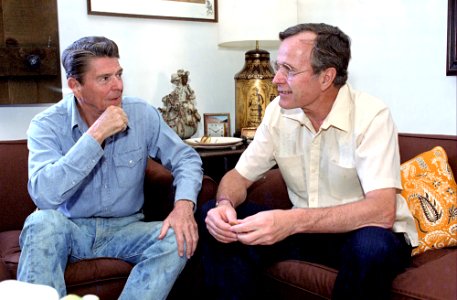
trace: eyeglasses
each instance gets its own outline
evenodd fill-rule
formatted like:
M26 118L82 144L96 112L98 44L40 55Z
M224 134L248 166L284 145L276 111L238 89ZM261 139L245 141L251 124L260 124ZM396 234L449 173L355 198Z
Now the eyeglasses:
M282 64L275 62L274 66L273 67L276 75L279 71L280 72L287 77L288 80L290 80L294 78L295 76L306 72L310 70L308 70L294 71L292 67L287 64Z

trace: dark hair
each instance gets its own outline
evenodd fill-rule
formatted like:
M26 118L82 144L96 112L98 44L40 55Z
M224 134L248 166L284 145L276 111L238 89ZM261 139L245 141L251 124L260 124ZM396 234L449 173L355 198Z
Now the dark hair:
M62 56L62 63L65 70L67 78L73 77L81 83L83 83L83 76L87 69L90 59L97 57L108 57L119 58L119 54L118 47L114 41L104 37L91 36L89 37L84 37L74 42L63 51Z
M303 32L312 32L316 34L315 44L311 53L311 66L315 74L318 74L322 71L330 67L336 68L337 74L333 84L340 87L346 83L348 76L347 68L351 57L350 46L350 38L337 27L321 23L305 23L290 27L284 31L279 33L279 37L281 41L287 38Z

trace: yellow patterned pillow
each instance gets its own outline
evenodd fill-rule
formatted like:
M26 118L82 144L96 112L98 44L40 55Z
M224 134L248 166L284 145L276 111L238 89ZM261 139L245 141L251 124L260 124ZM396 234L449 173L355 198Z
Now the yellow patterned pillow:
M437 249L457 245L457 195L456 197L457 186L450 167L445 150L438 146L429 151L425 152L406 162L401 165L402 195L406 200L415 220L419 239L419 246L412 250L412 255L416 255L429 250Z

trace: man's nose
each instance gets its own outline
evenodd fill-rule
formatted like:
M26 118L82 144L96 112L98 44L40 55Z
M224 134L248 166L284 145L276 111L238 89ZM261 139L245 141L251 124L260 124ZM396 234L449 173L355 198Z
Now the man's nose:
M283 74L284 73L279 71L277 72L276 72L274 77L272 81L272 82L276 84L281 83L282 83L286 82L287 76Z
M112 89L122 89L123 87L123 82L122 77L118 77L116 75L112 81Z

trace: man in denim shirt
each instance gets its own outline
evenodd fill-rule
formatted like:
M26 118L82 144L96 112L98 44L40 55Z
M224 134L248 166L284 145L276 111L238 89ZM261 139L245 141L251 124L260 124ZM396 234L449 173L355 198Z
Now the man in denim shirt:
M66 295L64 273L67 262L96 257L115 257L135 264L120 299L165 299L177 277L195 251L198 239L197 227L193 213L202 178L201 159L193 149L184 144L174 131L167 126L156 109L137 98L122 97L123 88L122 73L117 45L105 37L85 37L73 43L63 52L62 62L66 72L69 86L73 93L35 117L31 122L28 133L29 161L29 193L39 209L27 218L20 238L21 254L18 270L18 280L52 286L58 290L60 296ZM143 222L142 206L144 201L143 184L148 156L159 159L173 173L176 192L174 209L163 222Z

